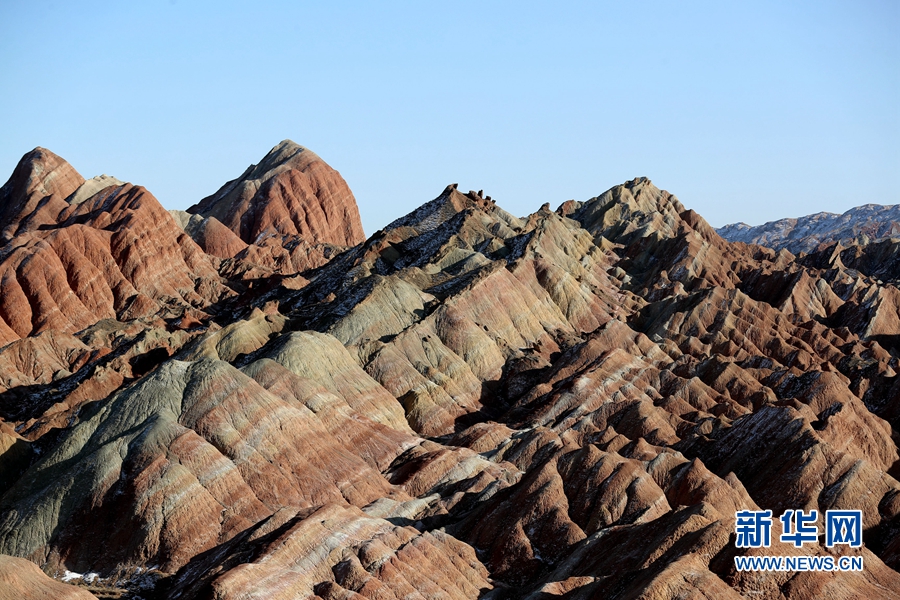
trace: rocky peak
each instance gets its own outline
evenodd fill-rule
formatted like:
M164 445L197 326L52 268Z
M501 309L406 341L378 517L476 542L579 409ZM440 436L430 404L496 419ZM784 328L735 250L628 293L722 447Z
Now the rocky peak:
M65 199L74 193L86 180L67 162L52 152L41 147L37 147L22 157L9 180L0 189L0 245L4 245L16 235L29 229L33 229L46 222L55 222L56 217L67 205Z
M672 238L685 229L696 231L707 240L717 237L713 229L698 214L687 210L675 196L657 187L646 177L639 177L623 184L617 185L598 196L583 202L566 201L556 212L578 221L597 238L601 237L617 243L626 244L653 234L662 238Z
M188 209L189 213L216 218L233 231L245 242L253 243L265 235L288 236L300 235L309 242L350 246L360 243L365 239L355 198L341 175L313 152L289 140L284 140L269 151L259 164L248 167L240 177L225 184L215 193Z
M270 150L257 166L253 167L249 177L255 179L266 180L284 170L315 160L322 160L314 152L286 138Z
M464 194L458 190L458 185L454 183L447 186L439 196L413 211L389 224L385 230L389 230L410 227L420 234L428 232L436 228L459 213L469 209L479 210L486 213L494 215L511 227L521 227L522 223L519 219L497 206L490 196L485 196L482 190L477 191L471 190Z
M203 317L202 309L232 294L216 271L216 262L179 230L176 223L149 191L103 174L86 181L69 163L48 150L38 148L25 155L0 193L0 345L46 331L78 332L102 319L177 318L187 311Z

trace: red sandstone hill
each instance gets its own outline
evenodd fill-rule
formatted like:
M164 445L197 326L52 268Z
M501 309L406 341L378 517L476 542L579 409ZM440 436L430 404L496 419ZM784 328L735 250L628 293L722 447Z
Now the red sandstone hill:
M361 242L365 239L354 197L342 177L313 152L289 140L284 140L270 151L258 165L252 165L237 179L228 182L215 193L188 209L189 213L216 218L247 243L254 243L262 235L299 235L314 243L327 243L343 246L351 246Z
M0 353L0 553L29 559L51 574L95 572L149 598L455 599L730 598L900 598L900 385L897 381L900 321L894 245L837 247L803 256L722 239L701 217L642 177L592 198L518 218L482 195L448 186L438 197L363 241L354 205L317 156L283 143L258 166L199 204L196 216L171 218L144 189L117 182L85 193L75 170L44 150L27 155L3 190L0 269L20 308L0 312L11 333ZM802 549L778 542L781 524L775 518L772 549L740 549L735 544L735 510L862 509L865 544L859 550L813 543ZM855 573L738 572L734 556L762 554L833 556L840 552L863 557L865 569Z
M202 200L187 211L171 211L177 222L206 253L225 260L220 271L227 278L258 279L274 274L289 275L322 265L346 248L365 240L355 199L342 177L313 152L286 139L270 151L258 165L252 165L238 178L227 183L214 194Z
M179 227L153 196L143 188L101 177L86 182L70 165L51 152L39 148L23 157L10 180L0 190L0 229L5 237L0 250L0 345L45 331L76 332L104 318L131 319L164 312L200 310L232 293L221 281L214 262Z

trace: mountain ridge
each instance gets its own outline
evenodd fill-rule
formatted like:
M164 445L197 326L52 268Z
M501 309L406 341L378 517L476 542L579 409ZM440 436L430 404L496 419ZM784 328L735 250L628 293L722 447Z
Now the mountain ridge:
M142 187L111 185L55 216L50 229L23 228L0 253L0 268L30 291L53 270L28 271L9 261L16 251L36 265L94 247L53 238L125 239L108 247L110 259L149 300L141 311L99 309L75 323L71 309L50 310L69 319L26 330L0 349L0 551L30 560L51 574L92 572L137 594L166 598L300 597L315 600L428 597L455 599L495 598L763 598L900 597L900 382L900 293L891 280L899 254L890 240L859 246L829 246L804 256L722 238L702 217L641 176L590 198L516 218L480 192L461 193L453 183L429 202L353 245L325 244L282 231L246 242L214 215L166 212ZM734 557L772 553L832 557L835 551L816 541L801 550L778 542L783 511L861 509L864 545L840 550L864 559L865 572L792 574L736 571ZM773 510L772 549L744 549L734 544L736 510ZM76 285L82 262L71 262L63 297L105 297L101 276ZM168 299L153 290L201 268L210 269ZM54 305L25 294L24 304L2 315L38 314ZM269 196L230 195L253 169L223 187L222 198L263 202ZM174 237L186 267L150 247ZM293 147L278 151L261 172L291 163ZM134 231L149 231L144 240L126 238ZM292 198L272 196L282 208Z
M715 230L726 239L767 246L778 250L784 248L795 254L812 252L825 244L839 242L846 245L856 242L863 244L885 238L900 236L900 205L865 204L850 209L841 214L822 212L796 218L787 218L769 222L758 226L750 226L741 222L724 226Z

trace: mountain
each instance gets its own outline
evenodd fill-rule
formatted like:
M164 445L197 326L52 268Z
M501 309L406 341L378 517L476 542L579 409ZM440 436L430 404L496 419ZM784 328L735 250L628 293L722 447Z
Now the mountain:
M876 240L900 235L900 205L887 206L872 204L867 204L849 210L841 215L823 212L798 218L783 219L752 227L744 223L730 224L718 229L718 233L727 240L763 245L777 250L786 249L795 254L812 252L821 245L839 242L845 245L858 242L864 244Z
M270 151L258 165L251 165L240 177L225 184L219 190L188 209L187 213L216 218L247 243L253 243L262 235L301 235L309 241L351 246L362 242L365 238L355 200L348 186L341 176L313 152L289 140L284 140Z
M56 222L56 216L68 206L66 200L86 181L68 163L48 150L38 147L24 156L16 167L7 183L0 190L0 244L5 245L18 234L38 227L43 224Z
M289 140L285 140L276 146L256 165L250 165L240 177L226 183L216 192L185 211L171 211L176 222L206 253L225 260L221 271L230 278L259 279L275 274L293 274L325 264L332 257L365 239L355 198L341 175L311 151Z
M0 190L0 230L5 238L0 249L0 345L46 331L72 333L81 330L104 318L125 320L157 314L195 313L233 293L221 282L214 262L179 228L169 214L146 189L106 177L85 181L69 164L51 152L39 148L23 157L10 180Z
M900 598L900 387L896 354L900 347L900 293L888 276L896 273L895 246L830 247L802 256L722 238L704 219L646 178L636 178L589 199L516 217L481 192L462 193L453 183L421 207L357 243L286 230L246 239L225 215L146 213L213 270L209 286L222 294L148 305L144 313L115 312L24 332L0 350L0 554L29 559L51 575L92 572L145 598L562 598ZM73 208L63 203L44 230L12 222L10 244L78 225L114 235L146 214L103 199L128 193L150 207L149 193L118 183ZM800 549L779 540L785 510L862 510L863 547L827 547L821 539ZM832 557L839 553L863 558L864 571L850 573L739 572L734 557L773 555ZM737 548L734 513L741 510L772 510L772 548ZM247 198L247 214L287 204L286 196L260 196L251 183L281 160L265 160L241 179L250 191L218 198ZM273 261L300 248L327 248L308 262ZM348 209L346 223L328 220L329 231L352 231L356 222ZM38 192L65 203L77 181L63 189Z

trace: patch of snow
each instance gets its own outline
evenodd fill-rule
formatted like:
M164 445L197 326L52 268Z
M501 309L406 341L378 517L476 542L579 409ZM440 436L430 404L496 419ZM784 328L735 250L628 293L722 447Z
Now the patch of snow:
M727 225L716 230L725 240L754 243L778 249L786 248L793 252L813 250L819 243L836 241L851 242L863 234L872 239L879 239L896 235L900 230L900 205L885 205L866 204L851 209L840 215L832 213L822 212L797 218L787 218L752 227L742 223Z

